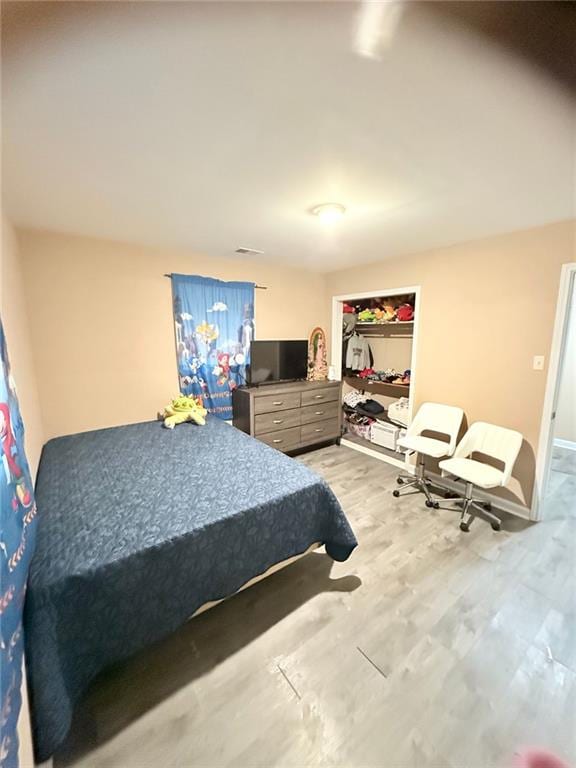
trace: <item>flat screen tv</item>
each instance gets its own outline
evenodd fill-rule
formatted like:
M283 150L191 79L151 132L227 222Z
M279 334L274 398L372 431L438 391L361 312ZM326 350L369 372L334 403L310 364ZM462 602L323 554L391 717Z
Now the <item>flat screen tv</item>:
M251 385L269 383L279 381L305 379L307 375L308 342L304 340L279 340L277 341L252 341L250 348L250 365L247 370L247 382Z

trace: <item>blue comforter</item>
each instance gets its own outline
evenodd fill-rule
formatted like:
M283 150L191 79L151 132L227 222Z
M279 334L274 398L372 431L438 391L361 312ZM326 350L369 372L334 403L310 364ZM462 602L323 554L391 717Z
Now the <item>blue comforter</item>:
M63 741L70 726L74 705L98 671L174 631L203 603L228 596L275 563L306 550L315 541L323 542L332 558L344 561L358 543L338 502L324 481L304 466L217 419L210 417L205 428L185 423L171 432L156 421L57 438L44 447L37 482L39 519L37 549L31 567L25 615L25 634L36 756L40 762L48 758Z

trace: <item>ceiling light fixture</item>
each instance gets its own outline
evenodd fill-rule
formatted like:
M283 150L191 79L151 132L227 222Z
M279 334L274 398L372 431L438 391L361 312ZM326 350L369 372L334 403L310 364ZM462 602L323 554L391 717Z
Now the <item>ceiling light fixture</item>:
M384 49L388 48L392 43L405 6L404 0L362 0L359 10L355 33L354 48L357 54L366 58L377 60L381 60Z
M263 255L265 251L248 247L247 247L240 246L234 252L243 255Z
M311 209L311 213L319 218L323 223L332 223L340 220L344 216L346 209L342 204L336 203L325 203L316 206Z

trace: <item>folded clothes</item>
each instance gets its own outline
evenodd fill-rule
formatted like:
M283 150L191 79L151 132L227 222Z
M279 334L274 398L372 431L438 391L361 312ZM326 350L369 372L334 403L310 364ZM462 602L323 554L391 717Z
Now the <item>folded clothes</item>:
M363 394L357 391L347 392L343 399L344 403L354 409L358 403L364 403L369 399L369 395Z
M372 412L364 410L362 406L358 406L356 410L356 413L361 416L365 417L372 421L376 420L378 417L382 415L383 414L376 414ZM381 412L384 413L386 412Z
M365 413L372 416L383 413L385 409L381 404L376 401L372 399L369 399L355 407L358 412Z
M409 417L409 399L403 397L392 403L388 408L387 414L390 421L404 427L408 427Z
M410 382L410 369L406 370L402 373L393 368L389 368L383 371L375 371L371 369L366 369L359 374L359 377L367 379L371 381L378 381L386 383L409 384Z

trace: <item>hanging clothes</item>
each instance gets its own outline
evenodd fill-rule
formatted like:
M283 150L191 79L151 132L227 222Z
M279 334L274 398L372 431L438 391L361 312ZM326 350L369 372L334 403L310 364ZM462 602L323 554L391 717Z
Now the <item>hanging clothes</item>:
M370 348L366 338L355 333L351 337L348 342L346 358L346 368L355 371L361 371L371 366L371 361L372 357Z
M354 333L356 324L357 318L356 314L352 313L343 313L343 335L344 339L349 339L352 335Z
M345 375L347 366L346 363L348 343L354 332L357 318L355 312L345 312L343 313L342 336L342 342L341 371L343 375Z

